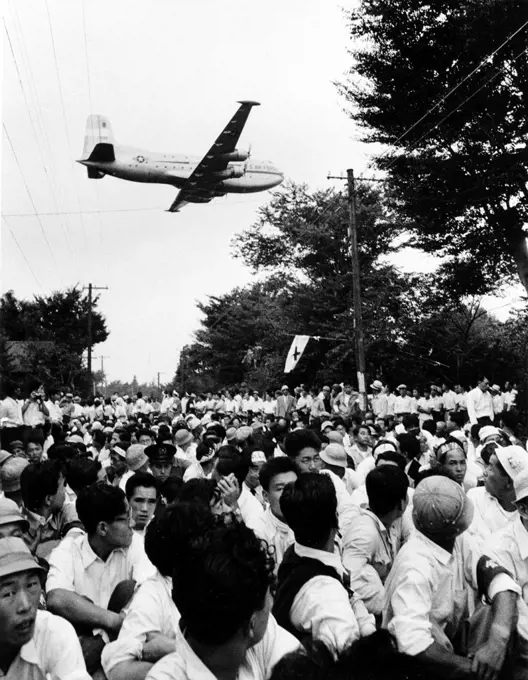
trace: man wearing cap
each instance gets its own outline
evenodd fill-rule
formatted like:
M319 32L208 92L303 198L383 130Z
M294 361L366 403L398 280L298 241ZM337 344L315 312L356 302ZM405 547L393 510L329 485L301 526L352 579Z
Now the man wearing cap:
M4 497L0 497L0 539L12 537L15 537L24 539L24 535L28 531L29 525L28 521L23 517L20 509L14 501Z
M295 400L293 396L289 392L289 388L287 385L283 385L281 389L281 395L277 399L275 406L275 410L274 414L276 418L285 418L289 419L292 412L294 408Z
M472 425L477 423L481 425L491 425L494 418L494 414L492 396L489 390L489 381L486 377L482 377L479 381L478 386L467 393L467 407L469 420Z
M403 418L403 416L408 415L412 412L412 397L408 394L406 385L402 383L397 388L399 395L395 397L394 406L394 415L399 418Z
M493 535L490 542L490 557L513 574L522 589L522 595L518 603L518 611L517 634L513 647L509 680L526 680L528 670L528 467L525 460L521 465L512 456L512 460L517 470L517 474L514 479L514 486L515 502L518 512L514 520Z
M145 453L149 460L149 464L151 472L156 479L161 483L165 482L167 479L175 473L174 466L174 457L176 453L176 448L170 444L164 443L149 446L145 449Z
M388 403L387 396L383 390L383 383L379 380L374 380L370 387L372 390L372 394L370 400L370 407L372 411L377 418L385 418L388 413Z
M119 487L125 491L127 481L137 472L149 472L149 459L145 452L146 447L140 444L133 444L126 450L125 460L128 470L123 475L119 483Z
M431 669L450 678L498 678L506 656L508 643L515 623L520 588L504 569L490 563L489 559L482 555L466 531L473 519L473 507L460 485L447 477L431 476L419 482L413 497L413 519L416 530L398 552L392 569L385 584L386 594L383 624L395 637L400 651L414 656L431 665ZM468 613L468 595L474 589L484 594L492 604L492 617L489 636L485 644L477 649L472 659L465 656L466 651L459 641Z
M63 618L38 609L42 589L40 578L44 571L36 561L21 538L0 538L0 641L0 676L8 680L43 680L48 677L57 680L92 680L87 672L78 638L71 624Z
M176 446L176 457L190 464L196 462L196 445L194 442L194 438L191 432L186 429L178 429L174 436L174 442Z
M336 442L332 442L320 451L320 457L323 464L322 469L330 470L334 474L338 476L343 482L348 493L351 494L355 489L359 487L361 483L361 479L356 471L348 467L347 454L343 445Z
M482 545L487 544L492 535L496 532L504 529L517 520L519 515L515 503L514 480L519 471L528 466L528 453L520 446L497 446L491 456L485 470L484 477L484 486L480 486L470 489L467 494L474 506L474 519L469 529L469 533L475 535Z
M504 400L504 396L501 392L500 386L497 384L493 384L489 389L492 396L492 402L494 414L494 424L498 427L500 427L501 416L503 412L505 407Z
M20 508L22 505L22 497L20 480L22 472L29 464L28 459L17 457L9 457L0 468L0 485L6 498L13 500Z

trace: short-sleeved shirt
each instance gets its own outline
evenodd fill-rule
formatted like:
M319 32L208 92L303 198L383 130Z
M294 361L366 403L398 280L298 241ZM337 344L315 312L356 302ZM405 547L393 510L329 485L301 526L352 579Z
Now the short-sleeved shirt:
M273 616L270 616L266 632L261 642L247 650L245 658L239 669L237 680L265 680L270 677L273 667L283 656L298 649L300 645L296 638L278 625ZM179 626L176 633L176 647L177 651L165 656L152 667L147 675L146 680L216 680L216 676L210 671L192 649L185 638Z
M32 639L21 648L5 676L0 668L0 677L4 680L91 680L91 676L87 672L79 640L72 625L64 619L48 612L39 610L37 614L34 633Z
M155 569L145 553L143 542L140 537L134 534L131 545L127 548L119 548L114 550L105 561L96 555L89 543L88 534L64 539L51 553L49 559L50 568L46 585L47 594L56 589L63 589L87 598L99 607L106 608L114 589L122 580L133 579L139 584L155 574Z

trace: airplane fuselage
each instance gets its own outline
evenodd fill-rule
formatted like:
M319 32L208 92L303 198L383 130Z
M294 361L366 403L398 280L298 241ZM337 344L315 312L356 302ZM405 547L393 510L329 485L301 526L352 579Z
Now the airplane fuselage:
M130 181L146 183L166 184L182 188L200 162L202 157L152 152L131 147L114 145L115 161L102 162L86 160L79 161L84 165L106 175ZM220 193L247 193L258 192L273 188L283 181L284 175L270 162L250 158L242 162L230 162L225 170L221 171L220 180L216 186Z

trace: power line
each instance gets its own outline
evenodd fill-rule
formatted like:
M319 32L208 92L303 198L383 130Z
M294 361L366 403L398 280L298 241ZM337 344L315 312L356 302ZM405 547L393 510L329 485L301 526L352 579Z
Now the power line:
M32 129L36 142L38 151L49 186L52 199L55 206L58 212L59 204L55 195L56 183L54 189L54 183L48 170L40 144L39 136L37 133L36 127L31 110L25 88L24 88L20 71L9 32L4 18L3 22L13 60L24 99ZM61 219L61 225L63 229L67 245L71 255L73 256L73 252L69 240L67 225ZM41 123L42 138L45 137L44 129ZM37 107L37 111L39 107L38 100L36 97Z
M30 264L28 259L25 254L12 229L11 229L10 225L5 216L2 216L13 239L19 250L29 269L39 288L43 288L33 269Z
M72 149L68 130L62 86L58 65L58 62L50 14L48 0L45 3L52 45L54 60L59 90L62 114L63 121L71 166L73 171L75 171ZM75 181L75 172L72 172L72 178L80 216L81 214L81 224L85 243L87 243L86 229L77 185ZM65 214L77 214L75 213L62 213Z
M484 82L478 89L471 94L438 122L416 141L412 145L410 151L416 148L420 143L424 139L434 130L475 96L493 80L508 68L510 64L506 64ZM510 61L513 63L524 54L528 52L528 48L525 48L515 57ZM387 167L384 171L388 171L400 158L398 155Z
M401 134L390 146L396 146L403 138L436 109L452 94L458 89L487 62L511 40L527 26L528 26L528 20L512 34L497 48L490 54L485 57L469 74L438 101L418 120ZM380 159L390 152L388 148L380 157Z
M34 202L23 172L10 137L6 127L5 123L3 123L3 127L5 134L10 146L12 151L19 170L21 174L27 193L29 197L36 216L41 230L56 269L58 270L58 266L54 255L50 245L42 223L36 209L35 203Z

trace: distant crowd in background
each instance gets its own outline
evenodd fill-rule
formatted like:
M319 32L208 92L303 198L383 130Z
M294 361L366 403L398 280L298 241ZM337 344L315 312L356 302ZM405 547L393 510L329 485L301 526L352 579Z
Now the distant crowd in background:
M275 391L225 390L204 394L118 395L85 399L73 393L39 387L23 399L18 385L5 385L6 396L0 403L0 638L0 673L10 678L32 677L161 680L202 677L286 680L343 676L354 679L475 678L482 680L526 680L528 668L528 447L518 421L517 386L492 384L483 376L472 390L444 383L418 390L401 383L393 393L376 379L370 386L366 408L349 382L308 390L304 385Z

